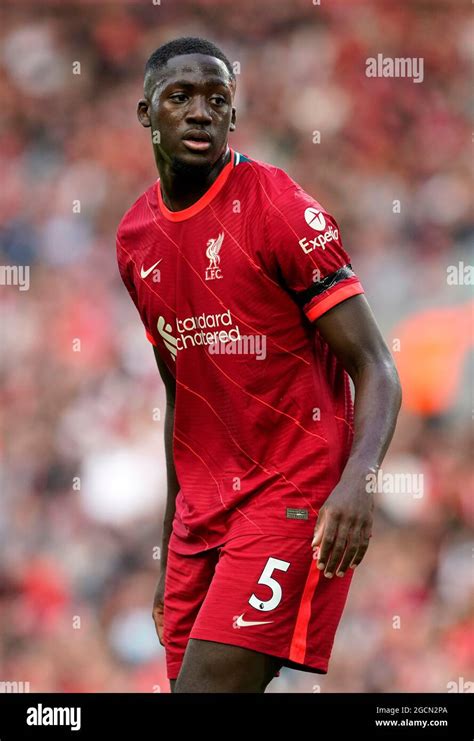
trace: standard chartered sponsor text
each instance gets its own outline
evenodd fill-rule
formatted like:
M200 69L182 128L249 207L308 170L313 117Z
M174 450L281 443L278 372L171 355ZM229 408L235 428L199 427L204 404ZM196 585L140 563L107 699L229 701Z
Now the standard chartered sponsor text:
M183 319L176 318L177 333L178 331L177 346L178 350L185 349L190 346L203 345L209 345L219 342L226 342L240 339L240 333L238 325L228 330L221 327L232 327L232 319L230 309L220 314L208 314L192 315ZM206 329L215 329L217 331L205 331Z
M241 334L239 325L234 324L230 310L221 313L201 314L191 315L183 318L177 317L174 329L164 316L159 316L157 322L157 330L174 361L178 352L198 346L207 346L208 352L215 355L255 355L258 360L266 359L266 336L262 334L249 335Z

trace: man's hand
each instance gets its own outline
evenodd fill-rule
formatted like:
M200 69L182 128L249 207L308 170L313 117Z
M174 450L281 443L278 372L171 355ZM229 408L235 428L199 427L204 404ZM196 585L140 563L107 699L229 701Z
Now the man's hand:
M155 593L153 605L152 615L154 622L157 635L161 645L164 646L163 631L164 633L164 595L165 575L165 571L162 569L158 582Z
M319 511L312 547L315 551L319 546L318 569L323 570L326 577L330 578L335 574L342 577L349 567L354 568L360 564L367 550L372 532L374 501L372 494L366 492L366 481L365 480L349 485L340 481Z

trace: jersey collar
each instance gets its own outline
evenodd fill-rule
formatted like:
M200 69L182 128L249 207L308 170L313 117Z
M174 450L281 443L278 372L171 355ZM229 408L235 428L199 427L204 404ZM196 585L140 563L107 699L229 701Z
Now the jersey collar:
M216 179L204 195L193 204L187 208L179 211L170 211L165 204L162 197L160 185L159 178L156 185L159 208L163 216L169 220L175 222L183 221L195 215L204 209L217 195L221 191L227 180L235 164L235 153L233 149L229 147L231 155L229 162L223 168Z

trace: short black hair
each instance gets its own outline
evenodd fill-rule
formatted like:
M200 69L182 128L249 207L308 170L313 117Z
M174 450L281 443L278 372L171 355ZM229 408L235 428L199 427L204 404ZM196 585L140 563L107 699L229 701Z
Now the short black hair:
M165 66L168 60L176 56L190 54L203 54L214 57L224 62L227 69L232 80L235 81L235 75L230 62L226 55L213 43L205 39L197 37L180 37L164 44L155 50L151 55L146 63L144 75L146 80L149 73L155 72L160 68Z

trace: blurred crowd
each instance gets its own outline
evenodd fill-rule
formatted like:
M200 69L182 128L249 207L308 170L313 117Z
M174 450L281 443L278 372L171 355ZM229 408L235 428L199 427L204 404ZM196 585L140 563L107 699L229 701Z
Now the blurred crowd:
M472 290L461 267L454 283L447 281L448 266L468 265L474 227L470 205L473 30L469 9L449 2L373 3L332 3L183 0L179 4L150 2L6 4L0 36L1 141L0 264L30 266L30 290L0 285L1 345L2 453L0 515L0 680L30 682L31 691L168 692L163 652L153 629L151 605L158 572L165 485L163 446L164 393L141 322L119 278L115 260L115 232L122 214L156 177L148 132L138 125L135 114L145 60L158 45L180 35L204 36L221 45L238 70L237 129L230 142L240 152L282 167L337 217L347 249L400 368L406 401L384 471L423 475L423 493L381 491L372 544L354 579L327 676L284 670L269 688L274 692L459 692L473 676L473 527L472 410L468 379L472 363ZM381 53L394 57L423 57L424 80L366 77L366 59Z

